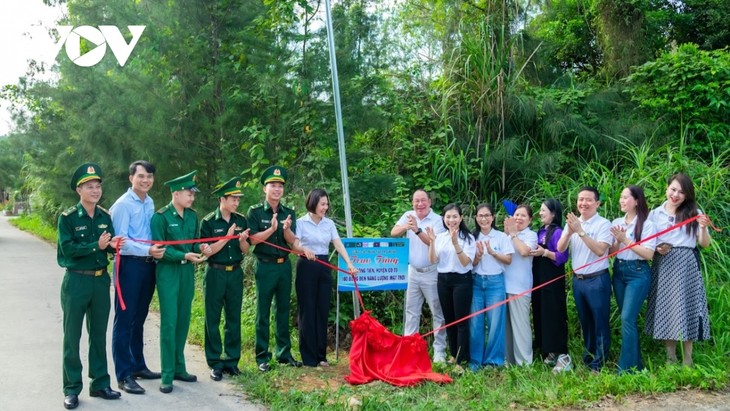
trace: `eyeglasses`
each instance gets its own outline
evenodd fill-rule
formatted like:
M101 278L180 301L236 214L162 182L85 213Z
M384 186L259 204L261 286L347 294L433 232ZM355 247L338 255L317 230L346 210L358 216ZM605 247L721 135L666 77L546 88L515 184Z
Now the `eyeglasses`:
M479 219L484 219L489 218L493 216L492 214L478 214L476 217Z

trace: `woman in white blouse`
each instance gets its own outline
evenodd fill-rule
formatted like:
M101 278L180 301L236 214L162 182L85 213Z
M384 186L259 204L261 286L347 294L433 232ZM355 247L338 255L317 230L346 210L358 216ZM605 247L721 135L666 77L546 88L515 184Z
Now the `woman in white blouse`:
M475 241L462 218L462 209L457 205L452 203L444 207L442 217L444 226L447 231L442 233L437 236L431 227L427 227L427 233L431 241L429 247L429 258L432 263L437 264L438 277L437 284L438 293L446 325L469 315L472 297L472 264L476 251ZM450 352L458 365L469 361L469 321L463 321L447 328L447 336Z
M346 263L351 274L357 272L351 261L332 220L325 216L329 208L328 194L322 189L313 189L308 195L306 201L307 214L297 219L296 234L307 257L300 257L297 261L295 287L297 295L299 344L302 361L305 366L329 366L326 357L328 320L333 281L331 269L315 260L329 261L329 246L331 242Z
M644 368L641 356L638 326L637 321L642 306L648 294L651 278L651 271L648 261L652 260L656 245L656 239L649 239L618 254L614 260L612 281L617 304L621 315L622 329L622 343L618 366L619 373L628 372L632 370L640 371ZM621 210L625 213L624 217L615 219L612 223L611 232L615 239L610 251L612 253L629 246L655 234L656 230L652 221L648 219L649 211L643 190L635 185L629 185L622 191L619 202Z
M537 234L529 228L533 214L532 209L527 205L521 205L516 208L512 217L505 220L505 232L509 237L516 252L513 256L511 264L505 267L505 286L508 299L531 289L533 285L532 264L533 257L531 252L537 248ZM533 360L531 320L530 322L531 294L528 293L507 303L506 344L507 361L512 364L521 365L530 365Z
M668 364L677 362L676 347L678 340L683 342L683 365L692 366L692 357L693 342L710 339L709 318L704 283L701 273L697 246L706 247L711 243L708 230L709 220L707 216L701 215L698 219L683 227L668 232L658 237L648 301L648 305L645 332L654 338L664 341ZM700 214L695 197L694 185L688 176L678 173L670 177L666 193L667 201L650 213L650 218L659 232Z

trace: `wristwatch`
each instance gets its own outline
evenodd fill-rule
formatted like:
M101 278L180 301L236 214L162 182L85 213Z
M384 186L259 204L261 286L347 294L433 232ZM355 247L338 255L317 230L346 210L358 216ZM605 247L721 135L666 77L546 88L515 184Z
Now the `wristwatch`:
M585 236L586 234L586 232L584 231L580 231L582 232L578 233L579 237L581 238Z
M417 231L415 233L417 236L421 234L423 232L422 228L418 227Z
M517 237L517 235L515 234L510 234L509 237L511 239L513 239Z

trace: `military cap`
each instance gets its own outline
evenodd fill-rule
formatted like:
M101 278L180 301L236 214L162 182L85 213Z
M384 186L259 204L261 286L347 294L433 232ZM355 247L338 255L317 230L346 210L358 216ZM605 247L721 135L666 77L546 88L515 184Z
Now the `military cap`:
M83 164L77 168L73 175L71 179L70 185L71 189L75 191L78 186L88 181L92 180L97 179L101 182L103 174L101 168L98 164L89 162Z
M238 197L243 196L241 189L241 177L235 177L225 182L220 184L213 190L212 194L217 197L234 196Z
M266 169L263 173L260 181L264 185L273 182L279 182L283 184L285 183L287 178L287 174L286 169L278 165L274 165Z
M163 184L170 187L170 191L173 192L183 190L188 190L196 192L200 191L197 187L195 181L194 182L197 171L198 170L194 170L194 171L166 182Z

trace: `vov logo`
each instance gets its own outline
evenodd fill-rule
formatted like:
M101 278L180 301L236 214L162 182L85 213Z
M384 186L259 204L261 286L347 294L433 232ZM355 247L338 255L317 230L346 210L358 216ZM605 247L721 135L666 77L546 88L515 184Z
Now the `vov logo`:
M61 49L65 45L66 54L77 66L90 67L100 62L105 55L108 44L119 65L123 67L140 38L146 26L127 26L132 36L131 42L127 43L117 26L101 25L97 28L90 26L80 26L75 28L71 26L58 26L57 28L60 38L56 45L55 55L57 56ZM97 46L81 56L81 37Z

